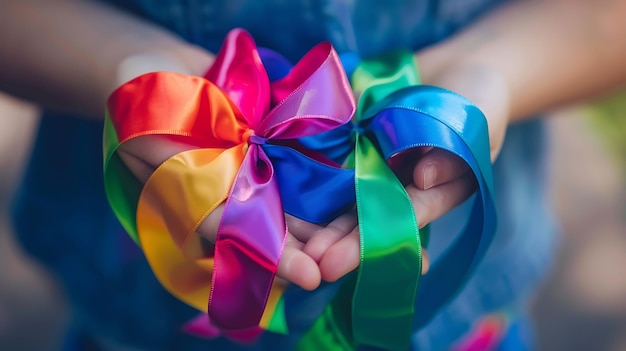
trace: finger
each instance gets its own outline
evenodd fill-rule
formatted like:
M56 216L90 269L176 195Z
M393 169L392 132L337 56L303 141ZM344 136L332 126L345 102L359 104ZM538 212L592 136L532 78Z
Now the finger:
M351 233L340 240L334 245L327 250L322 258L319 266L320 268L322 279L328 282L334 282L341 278L352 271L357 268L360 262L360 253L359 249L360 245L358 228L355 228ZM422 251L422 274L426 274L430 266L430 260L427 252L424 248Z
M420 228L440 217L464 201L476 190L477 186L476 180L472 172L466 172L464 175L454 180L426 190L420 189L412 185L406 187L407 192L413 204L418 222Z
M434 148L430 146L425 146L421 147L416 147L397 154L387 160L389 165L403 185L407 185L413 182L413 175L415 171L415 167L419 160L420 160Z
M315 232L323 228L322 226L307 222L290 215L286 215L286 222L290 233L301 242L306 243ZM218 229L224 209L224 203L222 203L213 211L205 219L200 225L197 230L200 235L205 238L214 243L216 239Z
M320 270L316 262L310 257L299 249L300 243L294 238L290 236L293 239L288 239L279 262L277 273L277 276L301 287L306 290L313 290L317 288L321 281L321 277ZM292 244L291 240L295 241Z
M360 260L360 243L358 227L355 227L352 231L326 250L319 262L319 266L322 279L328 282L334 282L358 267Z
M430 258L428 253L426 249L422 248L422 270L421 274L423 275L427 273L429 271L430 265Z
M442 149L433 149L420 160L414 169L413 174L413 182L419 189L426 190L436 186L453 180L461 176L468 171L469 167L460 157Z
M316 232L325 227L324 226L308 222L285 213L286 222L288 230L292 235L300 241L304 243L308 242L312 236L314 236Z
M121 159L141 183L145 183L154 170L165 161L171 157L181 152L196 148L197 146L181 141L179 137L163 135L148 135L131 139L122 144L118 149L118 153Z
M210 241L211 243L215 243L219 226L224 209L224 205L222 202L216 209L211 212L199 226L197 229L197 233L202 237Z
M324 254L331 246L344 237L352 232L357 227L357 218L355 210L351 212L341 215L326 226L318 230L310 239L306 244L303 251L311 257L314 261L319 262Z
M321 281L321 275L317 263L310 257L301 250L305 244L292 235L288 234L281 258L277 270L277 276L281 278L289 281L307 290L312 290L318 287ZM197 230L198 234L213 243L215 242L219 225L224 208L224 204L220 204L201 224Z

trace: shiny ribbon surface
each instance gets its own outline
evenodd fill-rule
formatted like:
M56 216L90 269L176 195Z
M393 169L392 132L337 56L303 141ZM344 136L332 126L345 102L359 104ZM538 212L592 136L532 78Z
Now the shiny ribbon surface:
M299 344L298 350L351 350L363 345L390 350L408 350L412 332L426 325L437 312L460 291L490 244L495 230L495 210L493 202L493 184L486 119L479 109L461 96L440 88L418 85L419 78L411 52L397 52L377 59L362 62L352 75L352 86L359 99L356 120L351 132L355 141L354 152L349 156L350 128L342 127L321 135L303 139L303 143L326 154L337 161L346 158L354 167L361 242L361 262L358 270L345 279L337 295ZM415 148L424 146L440 148L456 154L469 165L477 180L478 189L471 215L465 228L459 237L437 261L432 264L429 273L420 280L421 258L420 236L410 200L396 174L401 175L407 153Z
M162 72L143 75L121 86L109 98L104 139L105 165L105 184L108 198L116 214L133 239L140 244L154 272L162 285L181 300L209 315L211 323L220 329L236 331L272 326L271 314L280 304L281 285L273 281L287 234L283 211L316 224L328 222L354 204L354 192L344 191L328 203L333 187L352 189L352 175L329 162L319 162L313 154L303 154L294 139L330 130L348 122L355 109L350 87L338 57L327 42L316 46L280 79L270 81L253 40L241 29L230 33L205 78ZM143 187L123 163L117 152L119 146L135 138L159 134L189 145L189 149L173 156L157 167ZM224 207L215 244L211 244L196 233L199 224L222 203ZM327 206L309 206L317 202L323 201Z
M186 303L206 313L185 327L190 332L207 336L225 334L242 341L252 341L262 329L286 332L281 296L285 285L274 279L287 233L283 211L312 223L325 224L356 204L359 219L361 258L359 268L343 279L335 297L297 346L299 350L353 350L362 345L391 350L408 350L412 332L426 325L442 307L460 291L489 246L495 230L495 212L487 124L479 109L461 96L440 88L419 85L419 76L411 53L397 52L376 59L358 62L353 54L343 65L329 43L314 47L294 66L277 53L257 48L247 32L235 30L229 34L211 69L204 78L161 72L144 75L120 87L109 99L104 138L106 192L114 211L132 238L140 244L157 278L166 289ZM403 172L416 147L438 147L459 156L473 171L478 187L467 224L454 243L432 264L428 275L421 277L421 249L426 243L426 229L419 230L412 204L404 187L406 181ZM117 148L135 138L158 134L188 145L188 149L164 161L142 186L121 160ZM220 205L224 205L215 245L195 233L200 223ZM358 64L349 83L343 70ZM349 122L355 110L353 94L360 97L354 121Z

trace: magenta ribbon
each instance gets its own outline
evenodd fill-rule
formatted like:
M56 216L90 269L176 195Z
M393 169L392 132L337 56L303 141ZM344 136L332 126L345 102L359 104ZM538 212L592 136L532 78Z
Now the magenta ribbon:
M284 78L270 83L253 39L244 30L234 30L227 37L223 47L206 77L222 90L242 113L250 127L248 138L248 150L236 177L225 205L216 240L212 289L209 300L208 313L215 326L228 330L240 330L257 326L261 318L274 279L285 242L287 230L279 189L273 166L262 146L275 140L295 139L327 131L349 122L355 108L350 86L337 54L329 43L322 43L310 50Z

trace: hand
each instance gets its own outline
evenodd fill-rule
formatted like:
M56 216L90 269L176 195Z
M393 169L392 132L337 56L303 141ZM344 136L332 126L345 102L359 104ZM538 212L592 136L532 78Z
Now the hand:
M476 180L466 164L458 157L441 149L424 148L418 151L418 160L416 165L406 165L412 168L412 183L405 188L412 201L418 223L422 227L438 218L467 199L476 189ZM491 159L495 160L503 142L508 120L509 99L507 86L497 73L484 67L459 65L438 71L446 73L433 75L424 74L424 84L442 87L458 93L467 98L479 107L487 117L491 147ZM311 235L303 251L319 263L322 278L327 281L335 281L358 267L360 259L359 249L360 245L356 215L351 213L341 216L324 228L300 222L292 226L291 231L303 235L308 232L315 232L315 236ZM425 53L425 57L419 60L422 68L427 69L429 65L433 66L439 61ZM429 266L429 255L424 251L422 273L427 273ZM437 72L433 67L432 72Z
M181 152L195 148L196 147L172 140L166 136L143 136L131 140L121 145L118 152L123 161L135 175L141 183L145 183L154 170L167 159ZM156 71L169 71L202 76L209 66L213 58L208 55L192 55L190 60L185 61L175 57L165 56L158 54L146 54L132 56L121 64L118 71L118 75L115 79L115 87L120 85L141 74ZM312 232L299 232L299 236L289 233L278 268L277 276L309 290L315 289L321 282L320 270L316 262L302 251ZM197 231L199 235L214 243L224 206L220 205L201 224ZM287 216L288 224L296 222L295 218ZM190 66L189 62L193 62Z
M145 136L132 139L120 146L118 152L121 158L127 166L138 178L144 184L157 166L176 154L196 147L169 139L167 136ZM310 232L299 231L297 235L289 233L278 268L277 276L309 290L315 289L321 282L320 272L316 262L302 251L305 244L314 233ZM218 228L224 208L223 203L213 211L198 227L197 233L211 242L215 242ZM299 222L294 217L286 216L288 227L291 228L292 224Z
M359 232L355 212L339 217L326 226L317 226L286 215L289 231L285 248L278 269L277 276L309 290L315 289L323 279L330 282L335 281L359 266ZM463 201L474 192L476 185L475 180L464 163L453 155L440 150L424 148L420 152L420 158L412 173L413 182L406 189L412 201L420 227L425 226ZM467 97L481 108L488 118L493 160L501 146L507 122L508 95L497 76L476 67L460 67L450 70L445 74L423 83L444 87ZM165 160L178 153L194 147L178 143L161 136L147 136L128 141L119 151L122 159L141 181L145 182L154 169ZM198 233L214 243L223 207L219 206L198 228ZM424 250L422 273L427 273L429 266L429 255Z
M121 85L145 73L162 71L173 72L190 75L203 76L212 64L215 58L212 54L196 46L178 43L185 49L179 49L175 53L159 51L136 53L124 59L118 63L115 76L112 76L104 88L105 97L107 97L116 89Z

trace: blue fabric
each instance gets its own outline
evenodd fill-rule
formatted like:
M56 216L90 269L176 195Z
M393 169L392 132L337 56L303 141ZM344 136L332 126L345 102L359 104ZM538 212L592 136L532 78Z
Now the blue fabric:
M528 317L522 314L519 318L513 321L504 337L499 344L496 351L532 351L536 349L533 343L534 339L534 334L532 324Z
M122 345L141 350L231 350L248 349L224 339L207 341L178 332L180 325L195 316L195 312L172 297L158 284L141 253L123 231L112 213L104 196L102 173L102 122L46 112L41 120L37 139L22 183L14 201L13 218L18 239L24 249L53 272L62 283L75 311L75 325L109 349L124 350ZM247 28L261 45L283 53L293 62L319 41L330 40L340 53L352 51L363 57L398 47L417 49L441 40L470 23L500 2L491 0L409 0L281 1L235 0L222 1L142 0L110 0L115 4L166 27L190 41L211 50L218 48L229 29L236 26ZM522 301L541 278L553 250L555 227L546 204L543 127L537 120L510 128L501 156L495 165L494 173L499 219L496 237L484 260L463 291L425 327L415 333L412 347L416 350L443 350L470 328L472 321L484 314ZM293 341L320 312L336 286L328 284L312 294L292 287L286 294L288 324L295 334L292 339L266 333L253 349L260 350L290 349ZM457 232L471 206L468 202L432 225L430 253L435 260L454 239L451 234Z

